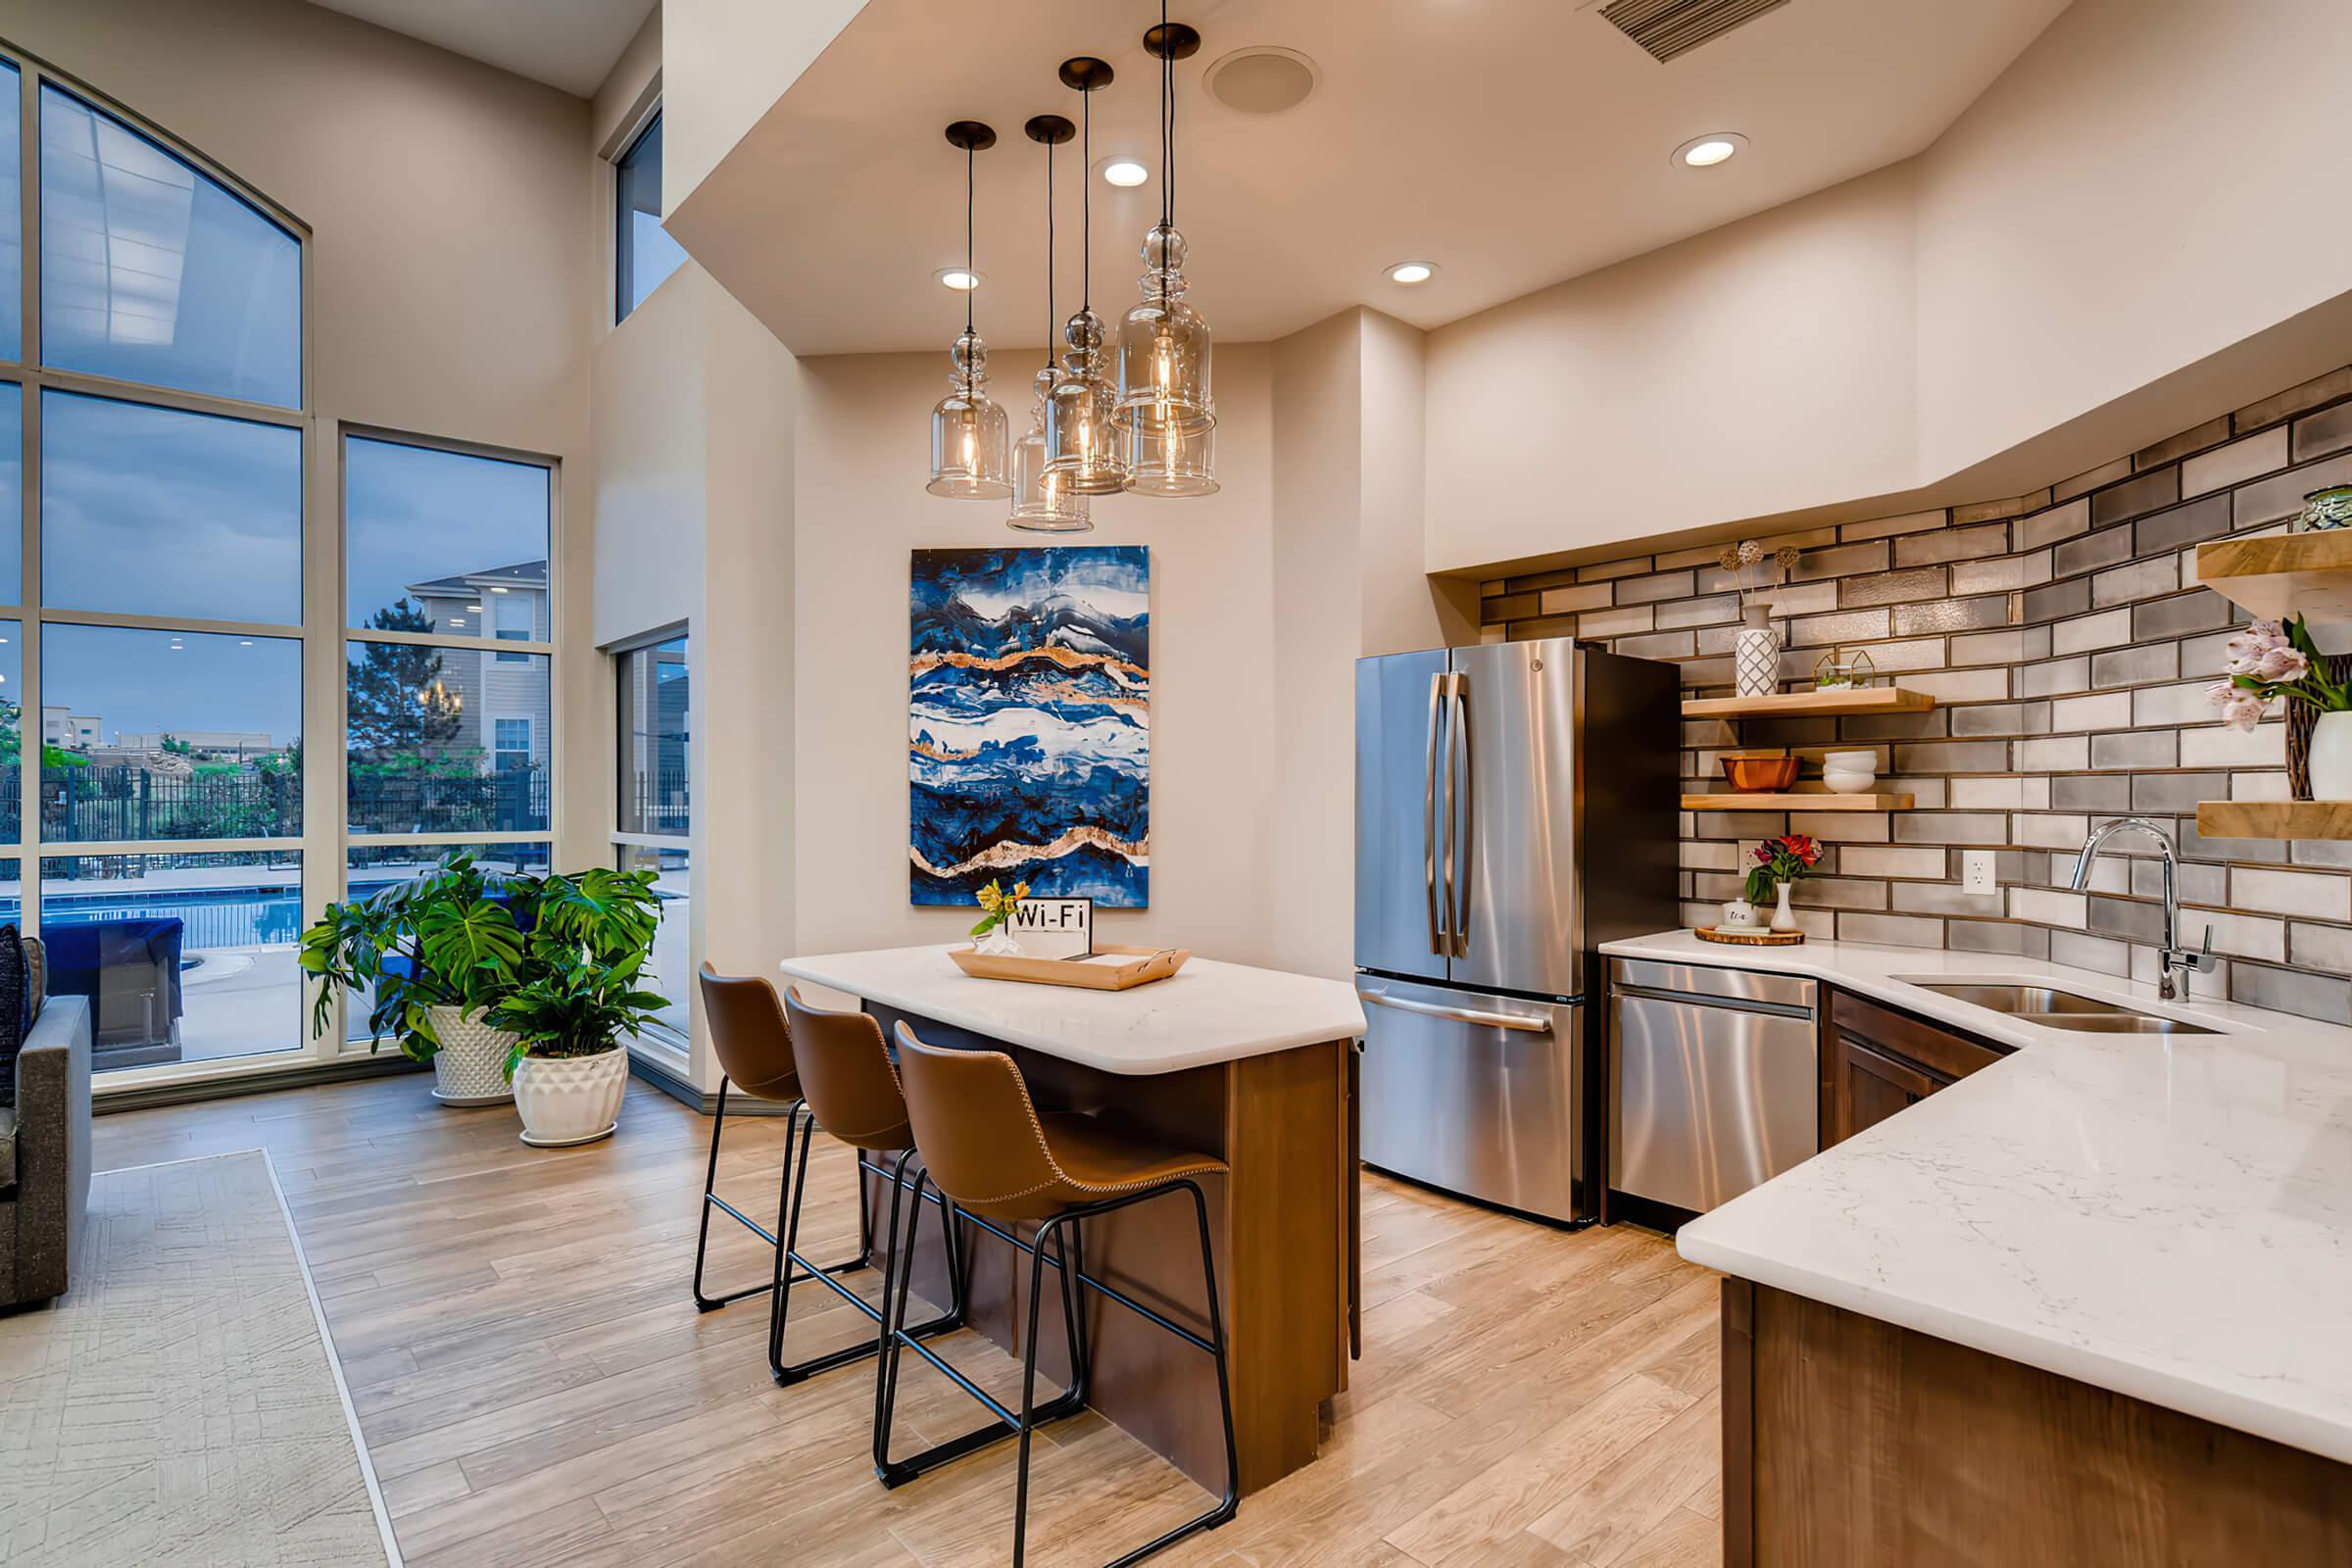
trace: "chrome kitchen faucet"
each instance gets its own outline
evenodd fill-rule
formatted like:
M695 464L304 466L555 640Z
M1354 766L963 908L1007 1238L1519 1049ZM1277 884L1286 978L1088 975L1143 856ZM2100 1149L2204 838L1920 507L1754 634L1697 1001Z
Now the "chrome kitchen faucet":
M2217 964L2211 951L2212 929L2208 922L2200 951L2183 951L2179 940L2179 906L2176 867L2177 854L2174 838L2164 827L2144 818L2132 817L2110 820L2089 833L2079 858L2071 885L2076 892L2085 889L2095 859L2109 837L2124 830L2138 830L2156 839L2161 855L2164 926L2160 962L2159 998L2166 1001L2179 1000L2185 991L2185 978L2190 974L2211 972Z

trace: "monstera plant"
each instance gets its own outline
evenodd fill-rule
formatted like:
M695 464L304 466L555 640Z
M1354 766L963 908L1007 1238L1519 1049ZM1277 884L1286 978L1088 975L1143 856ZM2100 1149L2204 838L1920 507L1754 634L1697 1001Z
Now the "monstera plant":
M509 1064L518 1038L498 1014L499 1004L580 969L618 974L631 983L648 956L659 919L653 872L598 868L545 877L484 868L471 852L459 850L422 875L351 902L333 905L301 938L300 965L321 983L313 1015L316 1033L330 1027L334 996L368 994L371 1050L390 1039L411 1058L435 1065L438 1097L448 1103L482 1103L510 1099Z

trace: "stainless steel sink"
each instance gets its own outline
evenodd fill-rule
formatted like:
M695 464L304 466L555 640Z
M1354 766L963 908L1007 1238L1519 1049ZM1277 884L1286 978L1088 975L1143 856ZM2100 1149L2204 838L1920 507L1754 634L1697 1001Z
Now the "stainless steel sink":
M2011 1015L2027 1021L2069 1031L2110 1034L2192 1035L2215 1035L2221 1032L2211 1028L2164 1016L2128 1011L2103 1013L2019 1012Z
M1897 977L1928 991L2033 1023L2077 1032L2172 1035L2213 1035L2222 1031L2042 985L1993 980L1950 980L1922 977Z

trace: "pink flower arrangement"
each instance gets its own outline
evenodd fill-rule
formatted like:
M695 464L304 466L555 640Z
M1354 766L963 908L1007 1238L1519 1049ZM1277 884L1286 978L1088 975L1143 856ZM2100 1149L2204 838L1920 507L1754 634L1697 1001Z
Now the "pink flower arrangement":
M2227 674L2207 691L2225 725L2248 732L2254 731L2273 700L2282 697L2303 702L2324 712L2352 710L2352 692L2331 679L2301 617L2284 622L2257 621L2227 644Z

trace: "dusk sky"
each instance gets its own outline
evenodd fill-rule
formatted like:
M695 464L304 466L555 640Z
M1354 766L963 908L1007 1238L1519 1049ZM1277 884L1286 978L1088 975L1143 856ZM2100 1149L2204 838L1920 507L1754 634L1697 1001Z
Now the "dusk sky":
M402 596L413 583L547 558L551 502L548 468L352 436L345 441L348 603L354 626Z

